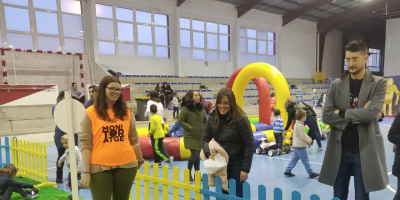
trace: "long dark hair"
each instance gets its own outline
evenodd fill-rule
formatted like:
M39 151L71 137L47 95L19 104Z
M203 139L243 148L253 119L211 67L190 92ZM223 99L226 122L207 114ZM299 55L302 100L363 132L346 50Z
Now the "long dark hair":
M149 93L149 99L154 101L157 102L161 102L158 91L154 90L151 90Z
M61 91L60 91L58 96L57 99L57 104L64 99L65 95L65 90Z
M105 121L110 121L111 119L107 112L108 108L106 93L106 88L109 83L115 82L120 84L121 85L120 81L115 77L113 76L104 76L99 85L99 87L96 99L94 105L94 107L97 113L97 116L101 119ZM123 94L121 93L118 99L113 106L112 110L116 118L117 118L124 121L127 116L128 112L127 114L128 109L127 105L123 98Z
M169 86L167 82L164 82L162 86L163 88L167 88ZM163 86L167 85L166 86L166 87Z
M200 93L196 90L189 90L183 98L182 102L181 107L185 107L186 106L189 110L194 112L197 111L201 111L203 108L203 104L200 100L200 103L195 103L193 99L194 93L194 92L198 92L200 96L201 97Z
M230 120L229 124L233 124L236 123L247 116L245 115L244 111L236 104L236 102L235 96L232 90L227 88L223 88L221 89L220 89L217 95L216 106L215 110L214 108L215 118L216 122L219 123L220 121L220 116L221 114L219 113L218 104L220 104L222 100L223 97L226 96L228 98L230 107L229 116Z

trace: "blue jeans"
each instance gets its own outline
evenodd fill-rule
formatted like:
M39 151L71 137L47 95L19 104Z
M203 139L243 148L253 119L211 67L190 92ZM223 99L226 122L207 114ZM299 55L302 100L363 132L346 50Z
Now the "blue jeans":
M369 193L366 193L363 181L361 166L360 154L354 153L342 152L341 160L339 168L334 187L334 196L342 200L347 200L348 198L349 184L351 176L354 176L355 196L355 200L369 200Z
M308 116L305 121L304 124L309 126L309 131L308 135L314 142L314 138L316 140L319 147L322 147L321 140L321 138L318 127L316 126L316 122L313 116Z
M307 149L305 148L294 148L294 150L292 158L287 168L286 169L285 173L291 173L292 170L296 165L299 159L301 160L307 172L310 176L314 173L310 165L307 153Z
M274 131L274 135L276 143L278 147L278 149L282 149L283 138L282 133L275 133Z
M228 182L230 179L234 179L236 183L236 196L242 198L243 196L243 182L240 181L240 174L242 170L242 166L239 165L233 166L228 165L227 170ZM229 193L223 190L224 195L225 194L229 194Z

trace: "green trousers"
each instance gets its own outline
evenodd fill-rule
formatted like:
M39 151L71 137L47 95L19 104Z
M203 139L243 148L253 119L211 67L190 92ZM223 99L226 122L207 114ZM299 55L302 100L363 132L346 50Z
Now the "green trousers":
M125 169L123 168L118 168L97 173L91 174L91 187L90 187L92 195L93 200L129 200L130 193L137 171L137 167L134 168Z

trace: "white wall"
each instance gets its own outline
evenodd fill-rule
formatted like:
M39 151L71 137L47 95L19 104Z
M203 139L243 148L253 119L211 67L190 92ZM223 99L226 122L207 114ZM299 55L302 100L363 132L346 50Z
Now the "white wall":
M393 76L400 75L400 18L396 18L398 19L391 19L386 21L386 36L385 53L385 57L384 76Z
M340 76L342 68L342 54L343 50L342 43L342 32L340 31L336 31L336 30L328 33L325 40L324 55L322 63L322 71L326 73L326 77L329 78L335 78Z
M97 40L97 30L93 30L94 55L96 61L124 74L149 74L178 75L182 76L197 75L228 76L237 69L246 65L239 62L239 35L238 37L239 27L243 27L276 32L277 39L276 44L276 67L283 72L284 76L288 78L312 78L315 71L316 63L316 23L304 20L297 19L282 28L282 16L257 10L251 10L239 19L237 17L237 11L234 5L213 0L188 0L179 7L176 7L176 0L92 0L88 0L91 7L95 7L95 3L99 3L165 14L169 14L170 26L171 59L166 59L99 55ZM179 17L189 17L194 18L227 24L231 25L231 62L210 62L205 67L205 61L191 60L185 60L180 58L179 38ZM342 56L340 51L336 51L338 45L340 46L341 42L334 42L339 40L338 34L328 35L329 41L324 48L333 50L324 56L328 63L327 66L332 72L331 66L337 64L330 61ZM96 21L95 13L92 13L92 27L95 27Z

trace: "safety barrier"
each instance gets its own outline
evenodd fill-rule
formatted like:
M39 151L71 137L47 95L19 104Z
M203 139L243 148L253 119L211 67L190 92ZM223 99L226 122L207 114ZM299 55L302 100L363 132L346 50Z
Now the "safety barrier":
M208 178L207 174L202 174L202 180L200 179L201 175L199 171L196 171L195 176L195 185L190 184L189 169L184 169L183 183L179 182L179 170L176 166L173 169L172 181L167 178L169 177L168 170L168 166L164 165L162 169L163 174L161 179L159 176L159 171L158 164L153 164L153 173L150 177L150 166L148 162L144 162L144 173L141 175L139 170L135 180L135 194L131 194L130 200L132 200L133 195L137 199L141 199L142 192L145 200L153 199L154 200L158 200L161 193L162 193L162 200L168 200L170 195L169 191L169 187L172 186L172 199L182 199L186 200L193 199L189 193L194 192L194 200L202 200L200 199L208 200L213 196L218 200L237 200L242 199L236 196L236 185L234 180L229 180L229 194L223 194L222 189L222 180L218 177L215 178L215 191L210 191L208 184ZM250 184L244 181L243 186L243 200L257 199L256 197L251 198ZM266 200L266 187L260 184L258 187L258 200ZM283 193L281 189L275 187L274 192L274 200L283 200ZM294 190L291 195L291 200L301 200L301 194ZM312 194L309 200L320 200L319 196ZM150 185L152 182L152 196L150 192ZM180 190L183 190L183 199L180 194ZM336 198L332 198L332 200L340 200ZM143 183L143 191L142 189L141 180ZM158 187L160 183L162 186Z
M4 143L3 145L2 138L0 138L0 167L1 169L4 165L12 163L11 162L10 156L11 158L10 149L10 142L9 137L5 137L4 139ZM5 153L3 159L3 149Z
M57 183L48 182L47 169L47 158L46 145L44 144L29 141L21 140L16 138L12 138L10 147L11 151L11 163L18 167L19 172L18 172L17 176L23 176L40 182L42 183L37 186L40 187L55 185Z

